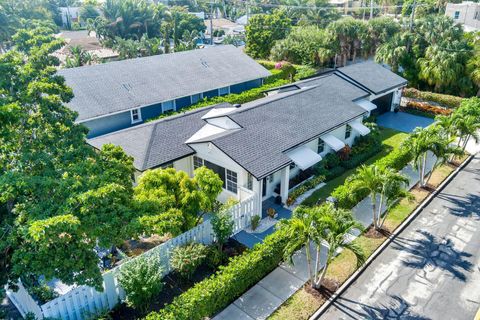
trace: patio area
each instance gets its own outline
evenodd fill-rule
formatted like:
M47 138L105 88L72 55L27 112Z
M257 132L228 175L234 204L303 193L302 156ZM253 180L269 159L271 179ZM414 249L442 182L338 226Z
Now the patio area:
M409 133L413 131L416 127L420 127L424 128L430 125L434 122L434 119L411 114L403 112L388 112L381 115L377 117L377 123L379 126L394 129L400 131Z
M256 231L252 231L247 229L241 231L232 237L234 239L241 243L249 248L253 248L255 244L263 242L266 236L272 234L275 230L275 225L278 220L283 219L289 219L292 213L291 210L286 209L280 204L275 203L275 199L273 197L263 201L262 206L262 221L259 227ZM270 219L267 215L267 210L272 207L278 215L275 219ZM262 227L262 223L268 226L264 231ZM277 221L270 221L275 220Z

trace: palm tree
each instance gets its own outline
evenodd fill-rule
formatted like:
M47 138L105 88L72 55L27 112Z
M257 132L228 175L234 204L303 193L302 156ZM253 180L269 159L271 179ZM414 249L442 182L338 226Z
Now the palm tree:
M383 179L381 171L381 168L375 165L368 166L362 165L357 171L355 175L348 179L354 181L355 189L358 190L367 190L371 199L372 212L373 220L373 225L377 226L378 222L377 207L377 197L382 191L383 183Z
M357 267L360 267L365 261L366 256L361 247L354 242L349 241L352 234L355 230L362 230L363 226L357 221L353 217L350 211L340 209L336 209L330 204L325 204L320 207L323 209L320 218L321 224L323 228L322 233L322 238L328 247L326 260L321 272L316 278L314 285L317 289L320 287L327 273L330 264L340 249L348 249L357 257Z
M451 155L458 155L463 153L462 150L453 144L455 138L451 137L448 137L438 125L433 125L424 129L420 128L416 128L410 136L404 143L404 147L408 147L413 156L413 160L414 168L419 171L419 179L421 187L425 187L429 180L434 169L439 165L444 164ZM430 172L426 177L426 164L428 152L432 153L435 158L435 162Z
M403 187L409 183L408 178L402 174L390 168L383 168L376 165L372 165L368 166L364 165L357 170L356 174L349 179L353 184L356 191L366 190L369 194L371 200L372 212L372 223L375 229L379 230L382 226L385 219L381 220L382 209L384 206L388 208L396 202L397 200L406 195L406 191ZM377 206L377 198L379 198L378 207Z
M279 224L280 228L286 228L290 240L287 244L284 250L284 259L293 263L293 255L300 247L305 246L305 250L307 259L308 272L312 287L315 287L315 282L316 272L314 272L312 266L313 262L310 244L314 243L316 250L316 259L315 266L320 266L321 233L322 225L320 225L320 212L319 207L314 207L312 208L300 206L295 209L291 219L287 220L281 220Z
M455 128L458 135L458 142L457 146L461 147L464 152L470 139L473 138L477 144L480 140L480 136L479 132L480 128L480 122L478 121L478 117L475 116L466 112L462 112L463 109L459 109L452 117L453 127Z

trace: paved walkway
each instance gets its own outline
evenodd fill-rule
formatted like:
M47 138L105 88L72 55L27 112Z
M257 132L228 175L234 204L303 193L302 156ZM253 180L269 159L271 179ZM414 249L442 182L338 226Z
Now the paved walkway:
M307 261L304 247L293 256L294 262L293 266L287 263L283 263L220 313L212 319L217 320L238 320L265 319L269 316L291 296L303 286L308 281ZM366 226L370 225L372 221L371 204L371 199L367 197L351 210L358 221ZM410 187L414 185L418 182L418 172L408 165L401 171L410 179ZM429 172L434 162L433 157L429 156L427 162L427 167ZM326 260L326 247L321 247L322 261ZM351 241L356 237L353 235Z
M365 319L444 319L473 320L480 305L480 223L480 156L477 155L432 201L408 227L397 236L394 240L355 282L336 301L320 319L328 320Z
M416 127L420 127L424 128L428 126L434 122L434 119L415 115L403 112L398 112L396 113L392 112L388 112L378 116L377 121L378 126L394 129L400 131L409 133L413 131Z

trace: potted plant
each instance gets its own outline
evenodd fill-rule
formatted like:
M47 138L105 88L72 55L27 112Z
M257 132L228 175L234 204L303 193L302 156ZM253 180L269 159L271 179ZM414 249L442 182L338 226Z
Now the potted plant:
M260 216L258 215L256 215L252 217L251 222L251 227L252 231L254 231L258 228L260 221Z
M268 208L267 211L267 215L272 219L276 218L278 215L275 209L273 208Z

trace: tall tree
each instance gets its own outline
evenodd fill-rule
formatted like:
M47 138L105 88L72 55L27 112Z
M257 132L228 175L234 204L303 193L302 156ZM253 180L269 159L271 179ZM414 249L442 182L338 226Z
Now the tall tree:
M72 97L72 90L65 85L63 78L55 75L59 61L50 55L64 44L40 32L21 31L13 38L18 48L0 56L0 83L0 117L7 119L0 131L0 227L1 231L0 246L1 283L15 284L18 278L36 278L42 275L49 279L55 277L68 284L89 284L101 290L101 275L98 265L98 258L93 250L96 245L110 246L129 236L129 223L134 216L130 208L133 168L132 161L119 147L107 146L97 153L85 144L86 128L75 123L76 113L64 106Z
M251 17L246 27L246 52L251 56L255 58L267 58L270 54L271 49L276 41L284 38L291 26L291 20L283 10L274 10L273 14L258 14Z

